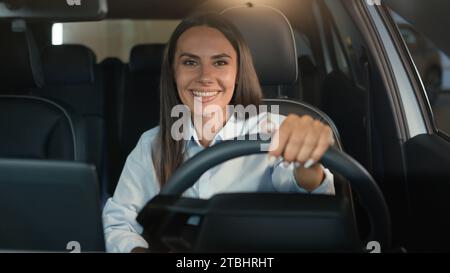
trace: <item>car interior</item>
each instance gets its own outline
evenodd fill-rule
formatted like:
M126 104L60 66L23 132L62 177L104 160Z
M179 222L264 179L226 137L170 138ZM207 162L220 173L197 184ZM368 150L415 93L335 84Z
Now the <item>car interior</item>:
M104 251L100 214L104 202L112 196L126 159L143 133L159 124L159 82L164 43L133 43L126 61L114 55L99 60L97 51L83 43L52 45L52 26L57 23L99 23L125 19L134 22L145 20L179 20L196 12L220 12L237 26L249 44L267 105L279 105L281 114L308 114L332 127L336 142L333 149L350 155L353 168L364 169L350 180L351 172L336 173L337 196L333 198L305 196L304 201L274 196L274 211L253 222L236 223L236 227L269 224L279 211L292 209L303 221L294 222L289 216L283 225L272 228L299 227L315 231L313 238L303 238L290 242L278 238L284 245L276 245L268 237L265 244L254 238L254 244L245 249L242 236L230 241L231 232L211 232L233 220L209 218L209 226L201 234L191 226L182 224L203 205L212 211L231 205L220 196L210 203L160 197L160 203L150 203L142 213L159 217L162 225L179 227L163 234L150 223L144 234L157 234L158 239L147 238L162 250L183 251L254 251L272 249L279 251L366 251L365 244L373 239L383 241L382 250L399 252L440 248L428 240L409 241L415 233L403 232L409 227L411 207L399 124L380 70L375 61L377 57L366 36L355 21L350 1L321 0L255 1L196 0L192 1L97 0L83 2L80 9L50 1L38 5L31 1L0 1L0 74L2 78L0 86L0 207L5 209L11 224L0 228L0 250L25 250L66 251L66 242L79 238L85 251ZM264 202L256 196L234 196L251 213L260 209ZM54 237L20 236L24 234L44 234L52 225ZM362 176L374 182L365 188L357 183ZM183 206L190 206L191 211L176 214ZM36 218L34 208L46 217ZM263 238L271 233L268 229L257 238Z
M258 195L254 196L242 195L217 195L203 205L197 200L181 199L176 202L164 199L159 203L155 200L145 208L140 217L147 239L156 251L156 246L163 245L162 249L177 252L189 251L204 252L230 252L249 251L254 252L277 251L320 251L324 249L331 251L357 251L361 249L354 221L352 199L349 185L343 180L335 179L336 195L331 201L317 202L318 208L308 202L308 198L302 205L296 195L292 198L298 206L286 206L288 202L286 195ZM262 87L288 85L297 81L297 70L295 46L293 42L291 28L285 17L277 10L264 6L238 6L226 9L222 14L237 26L249 44ZM331 128L336 128L331 119L315 107L307 104L288 100L270 99L270 105L278 105L283 114L294 113L300 115L309 114L313 117L331 124ZM386 246L389 240L380 238L390 237L389 226L388 216L381 213L382 217L371 218L372 235ZM172 193L171 186L178 188L177 184L197 181L199 176L190 179L190 174L198 171L185 169L185 174L180 167L179 181L170 181L162 192L170 196L176 193L181 194L192 184ZM371 214L370 202L379 210L384 206L384 201L376 201L360 192L358 186L353 187L366 201L373 200L364 204ZM270 203L272 208L294 208L298 216L288 215L284 223L282 213L276 209L272 212L268 211L266 203ZM181 225L188 218L202 216L201 233L190 225ZM240 232L256 225L264 223L265 228L255 232ZM213 162L206 155L207 161L193 165L205 170L209 169L207 162ZM164 209L164 204L172 203L176 204L180 202L183 208ZM304 237L299 235L294 239L283 236L292 232L297 229ZM341 147L338 131L336 132L337 148ZM233 147L227 147L224 153L231 153ZM165 229L154 225L156 223L170 227ZM258 211L266 211L265 216L259 217ZM262 30L257 33L251 31L260 26ZM240 215L245 215L248 219L240 221L235 219L246 219ZM218 156L222 153L216 149L215 154ZM202 215L203 210L208 210L207 215ZM241 152L246 148L234 148ZM172 180L176 180L177 174L173 174ZM190 230L189 236L185 235L186 230ZM263 242L257 238L266 238ZM279 238L274 234L282 234ZM224 213L224 208L230 208ZM371 188L366 184L365 189ZM167 229L167 233L160 232ZM255 242L248 245L248 241ZM381 228L374 223L380 224Z

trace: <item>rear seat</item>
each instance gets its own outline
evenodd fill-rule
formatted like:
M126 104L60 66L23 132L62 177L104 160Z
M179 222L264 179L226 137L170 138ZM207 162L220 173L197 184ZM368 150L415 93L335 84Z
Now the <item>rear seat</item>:
M104 167L103 163L104 155L105 130L104 125L104 103L103 80L100 69L96 64L96 57L92 50L82 45L62 45L58 46L47 46L42 53L43 68L45 81L45 85L41 88L34 90L32 94L69 106L77 112L84 120L87 132L86 136L87 156L87 162L96 166L100 181L106 178L104 174Z
M104 72L107 77L114 77L115 87L109 87L113 90L107 90L108 98L107 102L115 107L114 111L115 115L108 116L108 137L116 139L109 139L108 158L113 159L113 162L109 162L111 179L112 184L110 188L112 194L119 177L126 159L129 154L136 145L142 133L158 125L159 123L159 87L160 73L164 44L143 44L134 46L131 51L128 65L124 65L120 69L120 63L115 59L108 59L102 62ZM117 79L119 72L121 78Z
M120 123L119 124L119 140L122 151L123 158L127 157L130 152L134 148L142 133L158 125L159 121L160 100L159 99L159 85L162 56L164 45L158 44L152 44L150 45L139 45L132 48L130 56L130 60L126 71L123 92L123 100Z
M315 61L315 58L308 37L297 30L293 31L297 53L298 75L297 81L286 89L286 94L289 99L293 99L308 103L319 108L320 104L320 89L323 76L322 77Z
M121 165L119 157L119 147L118 132L119 114L118 112L121 107L122 99L118 98L120 91L123 87L125 64L120 59L113 57L103 60L100 64L104 80L105 104L105 128L106 140L105 145L106 145L104 162L107 175L109 179L106 188L107 193L111 195L113 194L115 186L122 171L123 166Z
M79 45L62 45L60 46L50 46L44 49L42 56L45 84L42 88L34 90L33 94L45 98L68 105L74 109L85 121L88 134L87 144L88 148L88 162L95 165L100 169L103 156L104 122L104 103L102 81L99 74L100 72L95 66L96 59L94 54L89 48Z

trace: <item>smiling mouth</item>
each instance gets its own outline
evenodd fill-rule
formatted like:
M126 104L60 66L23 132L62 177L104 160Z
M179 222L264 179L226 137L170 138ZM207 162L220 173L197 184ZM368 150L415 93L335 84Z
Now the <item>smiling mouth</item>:
M203 103L212 101L220 92L221 91L215 90L206 90L192 89L190 90L196 100L203 102Z

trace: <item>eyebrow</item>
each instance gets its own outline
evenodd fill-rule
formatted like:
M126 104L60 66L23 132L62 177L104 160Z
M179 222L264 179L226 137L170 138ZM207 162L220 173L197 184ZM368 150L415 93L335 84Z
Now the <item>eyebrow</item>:
M179 58L184 57L189 57L193 58L200 59L200 57L194 54L184 52L180 54ZM210 58L212 59L227 58L232 58L231 56L225 53L221 53L221 54L214 55Z

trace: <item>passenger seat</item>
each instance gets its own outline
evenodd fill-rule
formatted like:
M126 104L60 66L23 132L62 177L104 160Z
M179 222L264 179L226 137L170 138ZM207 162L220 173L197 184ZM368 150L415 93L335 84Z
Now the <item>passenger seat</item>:
M2 78L0 85L0 157L7 158L48 159L57 160L86 161L85 134L83 122L78 116L54 102L42 98L32 97L30 93L44 84L44 80L39 54L32 35L24 20L0 24L0 33L2 40L0 47L0 71Z

